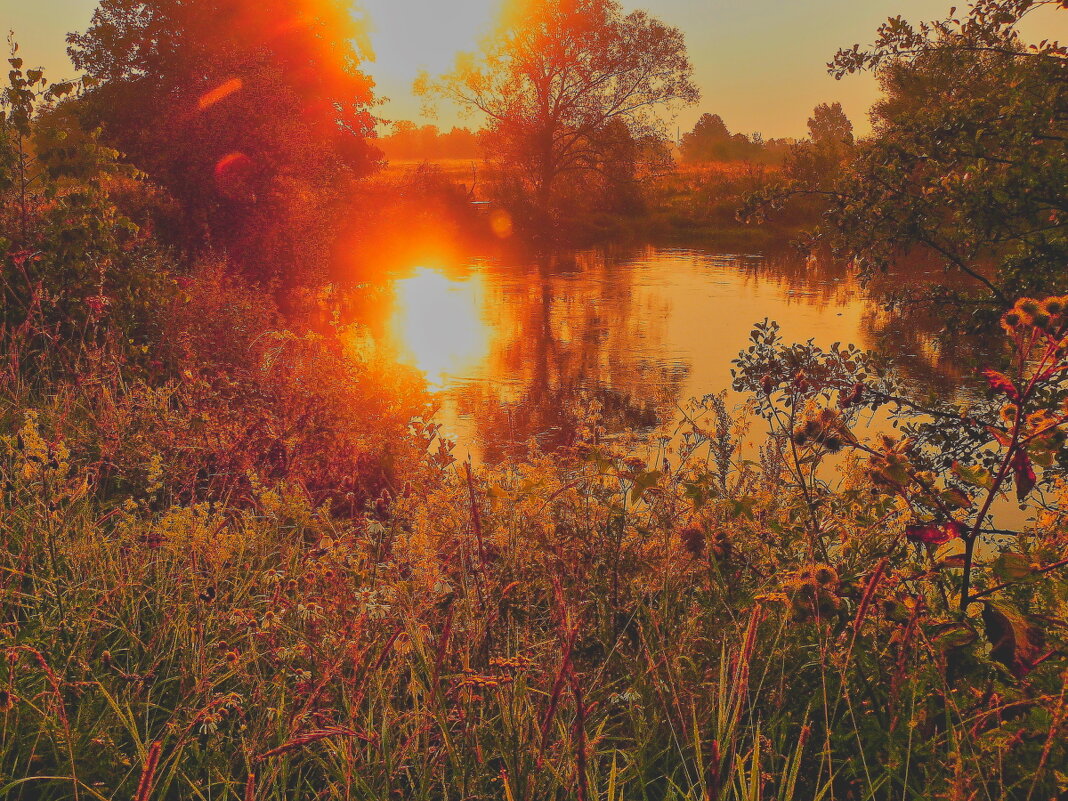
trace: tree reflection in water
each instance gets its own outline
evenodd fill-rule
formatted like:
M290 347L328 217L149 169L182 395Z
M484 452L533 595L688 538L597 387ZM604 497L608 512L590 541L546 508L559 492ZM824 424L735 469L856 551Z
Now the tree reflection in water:
M934 336L940 326L937 316L918 303L891 303L893 291L943 277L929 275L921 265L906 265L863 285L847 266L828 258L804 258L791 251L765 256L718 254L696 249L639 248L615 251L593 250L524 258L474 260L462 266L434 269L425 266L398 274L382 294L388 308L371 326L374 336L402 360L425 372L441 402L440 420L459 442L459 455L494 462L525 448L532 438L548 449L572 440L590 401L600 405L607 430L648 429L678 416L678 406L690 398L730 387L730 362L746 344L752 324L766 317L779 321L785 337L828 345L838 340L876 349L892 357L903 377L927 393L952 394L969 375L967 341L952 343Z

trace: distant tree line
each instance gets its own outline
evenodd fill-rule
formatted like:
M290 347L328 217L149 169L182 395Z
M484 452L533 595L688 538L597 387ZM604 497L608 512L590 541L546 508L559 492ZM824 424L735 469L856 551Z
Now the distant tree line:
M683 135L679 144L680 155L683 162L692 164L718 162L750 162L768 164L782 164L794 143L793 139L764 139L759 132L748 136L742 133L732 133L718 114L704 113L691 131Z
M465 127L453 127L446 132L431 124L419 126L410 121L401 120L392 123L388 132L380 137L377 144L388 159L406 161L431 161L443 159L477 159L482 157L483 152L480 142L479 134Z

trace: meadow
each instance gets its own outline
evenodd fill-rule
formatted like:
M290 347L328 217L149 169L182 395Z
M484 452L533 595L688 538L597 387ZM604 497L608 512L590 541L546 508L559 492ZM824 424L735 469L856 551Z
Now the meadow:
M817 105L805 140L780 143L782 168L733 161L653 171L646 160L664 147L646 110L698 100L682 32L610 0L519 4L514 26L423 88L482 111L494 166L490 180L469 161L384 165L375 141L377 97L360 49L361 24L342 0L104 0L86 30L66 39L78 80L52 83L12 46L0 113L0 799L281 801L287 799L807 801L1055 799L1068 795L1068 246L1065 49L1053 41L1026 45L1015 27L1030 11L1064 12L1060 0L983 0L926 26L890 19L870 47L839 51L831 74L874 71L881 90L870 137L857 138L839 103ZM879 281L897 258L920 255L949 279L898 288L897 305L941 321L941 336L973 337L981 362L959 394L904 379L884 353L786 340L774 320L757 321L732 366L732 391L686 402L660 430L620 431L594 397L575 404L573 436L483 465L456 460L426 376L356 342L365 339L385 270L435 252L443 263L477 243L548 253L571 236L620 237L716 237L747 253L786 233L814 237L862 280ZM544 289L531 319L551 323ZM764 140L722 136L750 153ZM938 337L900 339L937 350Z

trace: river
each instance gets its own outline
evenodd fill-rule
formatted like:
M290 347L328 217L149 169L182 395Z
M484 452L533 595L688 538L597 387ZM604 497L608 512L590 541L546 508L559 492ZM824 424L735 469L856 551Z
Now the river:
M645 247L620 250L585 250L547 257L475 256L446 263L422 262L394 271L387 279L379 318L371 327L372 338L397 359L423 372L440 407L438 419L447 435L457 443L457 457L496 462L533 438L546 448L571 439L576 411L587 398L601 403L609 428L649 428L676 418L687 399L729 389L731 361L746 346L753 324L766 318L779 322L786 341L814 340L817 344L852 343L888 354L906 378L931 394L948 394L975 375L976 365L968 353L942 351L931 334L935 323L916 313L904 320L884 304L888 289L939 278L916 266L864 283L845 265L800 256L791 251L774 256L729 254L693 247Z

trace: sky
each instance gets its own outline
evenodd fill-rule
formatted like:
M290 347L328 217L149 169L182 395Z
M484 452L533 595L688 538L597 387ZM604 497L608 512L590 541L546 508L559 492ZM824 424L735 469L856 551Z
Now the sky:
M669 127L687 131L703 112L718 113L733 132L760 132L766 137L805 136L807 119L815 104L839 101L860 132L867 131L867 111L879 92L871 76L850 76L838 82L828 75L825 66L839 47L869 43L877 26L889 16L900 15L914 21L944 17L953 0L622 0L626 9L641 8L684 32L702 99L697 105L680 111ZM439 107L435 118L422 116L423 102L411 93L412 82L422 69L434 75L449 70L458 52L472 51L495 24L503 0L358 0L353 7L369 24L376 61L364 66L375 78L380 95L389 99L376 112L383 118L433 122L445 128L458 123L478 127L477 118L465 119L454 108ZM0 28L14 31L26 62L44 67L52 78L74 77L65 53L65 34L86 28L97 0L0 0ZM1023 31L1028 38L1068 40L1068 12L1049 11L1032 19Z

